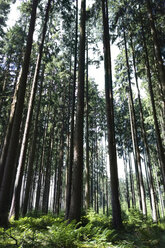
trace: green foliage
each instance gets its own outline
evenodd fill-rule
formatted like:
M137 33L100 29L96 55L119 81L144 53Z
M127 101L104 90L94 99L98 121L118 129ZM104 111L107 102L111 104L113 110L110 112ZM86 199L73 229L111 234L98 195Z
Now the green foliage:
M58 225L54 224L49 228L48 241L48 246L53 247L63 247L67 248L72 247L76 247L75 242L77 235L76 230L76 226L74 222L67 224L67 222L63 222Z
M17 247L21 248L36 247L36 248L43 247L51 248L55 247L57 248L64 247L62 248L87 247L97 247L136 248L134 247L141 248L163 248L165 239L164 231L165 229L165 221L158 224L152 222L151 218L146 218L137 210L131 209L128 214L124 214L123 228L118 231L111 228L111 218L104 215L94 213L91 209L87 214L82 217L82 222L76 224L75 222L67 223L63 218L55 217L51 215L48 215L36 217L28 217L22 218L17 221L11 220L9 229L0 228L0 248L9 247Z
M88 211L86 215L82 217L82 222L89 223L90 223L94 226L96 227L111 228L112 217L110 216L108 217L102 214L99 214L95 213L92 209Z
M127 217L123 223L124 229L119 233L120 240L115 243L120 244L119 248L120 247L124 247L128 248L141 247L145 248L154 247L156 248L163 247L164 234L163 236L164 225L162 224L153 223L151 217L144 217L142 213L139 211L135 209L131 209L128 213Z

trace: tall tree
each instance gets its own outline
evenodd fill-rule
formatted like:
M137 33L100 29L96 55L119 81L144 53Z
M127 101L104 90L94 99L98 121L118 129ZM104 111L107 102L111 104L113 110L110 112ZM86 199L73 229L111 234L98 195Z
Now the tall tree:
M138 142L137 132L137 128L135 112L133 100L132 88L131 84L130 69L128 57L127 43L126 38L125 29L124 32L124 40L125 52L127 68L128 76L128 85L129 85L127 90L128 92L128 101L130 117L131 129L132 139L134 151L135 161L135 165L137 177L137 181L139 192L139 196L140 208L145 216L147 213L146 204L145 191L144 187L142 171L141 164L140 152Z
M137 73L135 56L135 52L133 44L132 37L131 38L131 47L132 51L133 63L135 78L136 85L138 96L138 100L140 112L141 126L141 128L145 150L147 157L147 168L146 173L148 170L149 185L150 185L149 189L150 191L151 205L153 221L157 221L157 213L156 204L155 191L153 181L153 172L150 155L147 138L146 131L144 123L144 117L143 112L141 99L139 87L138 78Z
M103 37L104 53L104 57L105 79L105 84L106 106L107 123L108 133L108 148L110 164L111 189L112 203L112 212L113 224L115 228L119 228L120 227L122 223L121 214L121 209L119 199L119 185L118 180L117 161L116 148L115 135L114 118L113 99L112 78L111 63L110 42L109 30L108 15L108 5L107 0L102 0L102 7L103 29Z
M147 46L146 41L144 30L143 23L141 23L142 27L142 33L143 43L145 55L145 62L147 74L148 82L148 87L150 95L152 109L154 122L155 130L156 135L157 143L156 142L159 157L160 165L161 165L163 181L164 189L165 191L165 159L164 148L162 143L162 139L161 138L159 125L157 116L155 100L153 89L152 79L151 74L151 70L149 57L148 50Z
M84 81L85 59L85 28L86 6L86 0L81 0L81 10L80 31L80 36L79 57L78 82L77 104L76 124L75 128L75 132L74 157L72 185L72 190L69 214L68 218L71 220L75 219L78 221L80 218L82 205L83 173L83 130L84 108Z
M89 178L90 174L89 163L89 100L88 93L89 89L88 74L88 32L87 30L86 47L86 156L85 173L85 193L86 209L89 209L90 203L90 191Z
M28 35L26 49L23 64L19 77L17 84L18 88L18 91L13 102L10 115L8 131L6 140L4 144L4 151L2 155L2 158L0 166L3 179L0 186L0 225L5 227L8 223L8 213L10 206L11 201L9 196L11 195L12 189L12 182L14 174L15 164L18 145L19 139L20 124L21 124L26 88L26 84L29 67L32 46L34 29L35 25L36 16L36 12L39 0L34 0L32 4L31 17L29 31Z
M17 195L16 191L19 190L17 187L20 188L19 183L21 186L22 179L21 175L22 167L24 168L24 167L26 156L27 149L28 139L31 123L33 113L35 98L40 69L41 62L43 49L46 32L47 28L47 24L49 15L49 11L51 6L51 0L48 0L47 6L46 9L44 24L42 34L41 45L40 43L38 56L37 58L35 71L32 86L30 96L28 108L26 120L22 142L19 160L17 171L17 173L15 185L15 192ZM30 167L31 166L34 164L30 163Z
M156 58L158 63L158 66L160 77L161 82L164 96L165 96L165 69L163 63L163 61L160 48L159 41L155 24L155 22L152 9L152 1L150 0L148 0L146 1L148 13L150 24L151 31L153 39L154 46Z
M70 144L70 148L69 153L70 157L68 167L67 175L67 179L66 198L66 214L65 212L66 220L68 217L70 205L71 195L72 175L73 166L74 146L74 126L75 120L74 122L75 116L75 96L76 82L76 78L77 60L77 52L78 34L78 0L76 0L76 20L75 31L75 35L74 60L74 69L73 82L72 97L72 101L71 120L71 127Z

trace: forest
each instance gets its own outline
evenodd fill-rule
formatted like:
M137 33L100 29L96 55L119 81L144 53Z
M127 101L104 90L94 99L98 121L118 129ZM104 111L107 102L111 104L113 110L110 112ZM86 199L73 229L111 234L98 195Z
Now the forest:
M4 0L0 0L0 247L38 248L43 247L71 248L78 247L141 248L165 248L165 242L165 0ZM16 18L11 24L11 13ZM12 12L14 7L17 12Z

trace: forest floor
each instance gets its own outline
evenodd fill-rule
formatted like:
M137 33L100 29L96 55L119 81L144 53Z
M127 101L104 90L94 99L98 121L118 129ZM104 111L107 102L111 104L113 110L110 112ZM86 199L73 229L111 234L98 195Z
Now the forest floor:
M110 248L165 248L165 221L163 220L158 223L153 223L151 218L145 218L136 210L131 210L127 215L123 213L123 227L117 231L112 228L111 218L101 214L97 214L90 210L88 214L83 216L80 223L77 224L72 222L68 225L63 216L57 217L50 215L34 215L34 213L24 218L21 218L17 221L11 220L8 228L6 229L0 228L0 248L10 248L14 247L23 248L43 248L41 247L50 248L72 248L76 247L83 248L96 247L101 248L105 247Z

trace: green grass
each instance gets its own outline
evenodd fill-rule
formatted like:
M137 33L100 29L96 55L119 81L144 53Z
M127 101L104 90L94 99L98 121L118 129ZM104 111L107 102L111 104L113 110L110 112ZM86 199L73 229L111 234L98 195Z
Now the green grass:
M21 248L43 248L41 247L50 248L70 248L79 247L83 248L88 247L96 247L101 248L105 247L114 248L112 247L121 248L164 248L165 240L165 222L154 224L150 218L145 218L136 210L131 210L127 215L123 213L123 227L121 230L117 231L112 228L112 218L101 214L97 214L92 211L83 216L80 223L71 222L69 225L62 217L56 217L49 215L35 217L34 215L27 217L21 218L17 221L11 220L9 228L7 229L0 228L0 248L6 248L18 247Z

